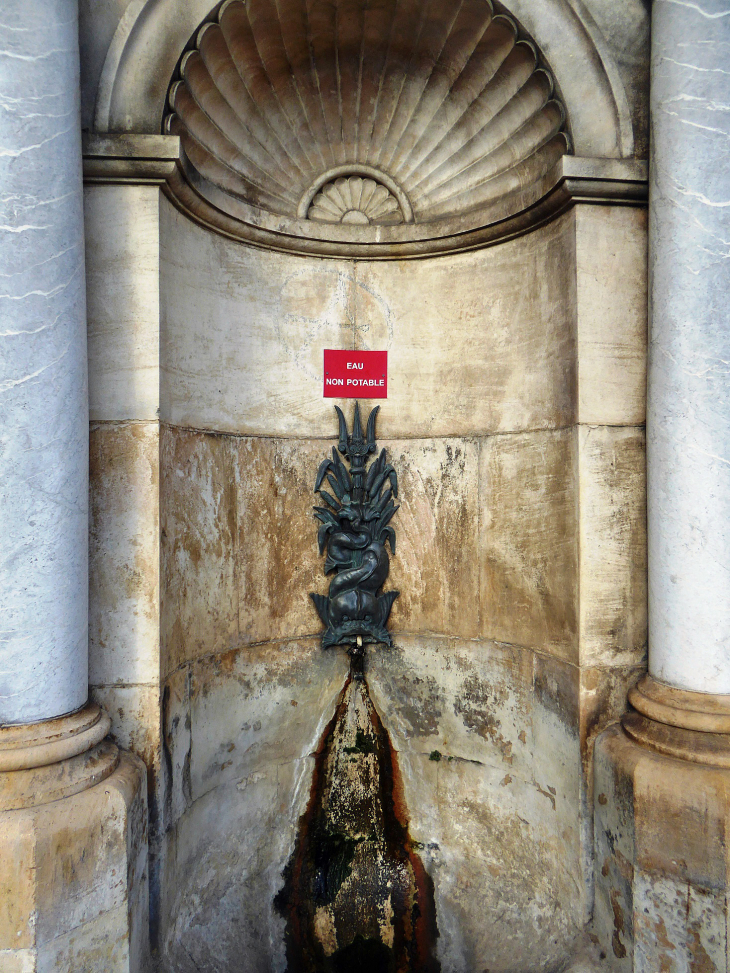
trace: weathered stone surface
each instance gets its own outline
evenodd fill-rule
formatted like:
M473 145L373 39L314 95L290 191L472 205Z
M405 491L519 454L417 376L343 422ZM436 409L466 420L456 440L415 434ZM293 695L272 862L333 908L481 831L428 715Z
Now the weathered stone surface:
M236 558L240 637L244 642L258 642L315 634L322 626L308 593L326 592L328 583L324 575L324 558L319 556L317 545L317 522L311 510L317 499L313 491L317 469L336 443L332 440L303 442L252 438L232 440L237 486L237 549Z
M580 569L580 665L630 665L642 662L646 654L647 596L646 550L645 437L642 428L582 427L578 429Z
M487 638L536 648L577 663L578 597L578 551L576 493L577 480L574 432L568 429L551 432L490 437L482 443L480 462L480 546L481 632Z
M647 158L649 145L649 78L650 56L650 9L643 0L625 0L619 6L611 0L585 0L585 7L590 12L622 80L624 96L628 99L633 129L633 152L637 158ZM586 98L587 109L591 100Z
M143 185L101 186L86 186L84 197L90 416L92 420L155 420L158 416L160 388L159 315L159 187Z
M353 347L352 265L344 261L304 262L299 258L243 247L196 227L165 200L161 201L161 352L163 363L161 386L161 416L176 425L258 435L326 436L331 434L331 405L322 398L322 348Z
M191 750L190 675L190 666L186 665L169 675L163 686L161 712L163 758L161 771L164 782L164 803L161 809L160 831L166 831L178 819L192 802L190 772Z
M460 637L478 636L478 515L479 444L471 439L380 441L396 471L399 485L398 510L392 522L396 532L396 553L391 559L390 576L385 589L400 589L390 617L390 627L393 632L435 632Z
M36 973L37 968L36 963L37 958L34 950L4 950L0 949L0 967L6 973Z
M160 690L156 686L143 684L128 686L96 686L92 688L92 696L104 709L112 720L111 735L118 746L126 750L130 750L142 758L147 767L159 767L160 747Z
M596 905L594 929L610 959L611 969L641 973L657 970L688 970L727 971L726 903L728 882L727 839L730 778L727 770L664 756L644 748L628 738L620 727L612 727L599 737L596 747L594 794L596 818Z
M395 649L373 654L368 659L369 681L376 706L385 716L400 762L413 837L425 847L425 865L434 879L442 969L457 971L478 969L488 956L491 969L522 971L547 969L571 952L582 914L580 827L576 811L580 787L577 680L571 678L572 667L525 649L491 643L398 637Z
M449 756L458 761L471 761L526 778L532 773L532 691L534 652L506 645L443 638L397 635L394 648L368 650L367 669L372 696L401 752L405 747L427 756L436 750L446 760Z
M247 973L284 973L286 966L284 947L284 922L274 909L273 900L283 883L282 872L294 845L299 817L306 807L313 760L309 758L296 761L279 761L209 791L181 818L169 836L168 872L164 886L162 967L165 973L238 973L243 955Z
M200 659L191 666L189 703L181 670L170 679L165 736L173 782L169 840L164 867L162 932L171 969L178 973L196 970L223 973L239 969L241 955L246 955L247 969L264 973L285 968L282 919L274 911L273 900L283 883L283 868L293 849L299 820L309 798L312 764L310 759L343 686L349 664L343 651L322 652L315 639L262 645L248 646L214 659Z
M190 690L191 736L190 786L193 801L226 781L244 778L261 766L298 759L313 751L326 722L331 718L334 702L342 688L347 670L347 656L339 650L322 651L316 638L245 647L214 658L201 660L192 667Z
M389 350L391 366L387 405L381 424L380 437L482 435L490 432L557 427L572 422L575 402L575 351L572 322L575 297L573 216L569 214L549 226L490 250L431 260L360 263L356 264L354 297L356 348Z
M644 209L626 207L578 206L575 211L576 252L578 392L577 413L579 422L595 425L639 425L645 421L647 316L647 215Z
M90 688L91 697L103 707L112 720L110 735L117 745L141 758L147 768L147 808L150 840L156 839L164 824L163 815L166 798L165 771L163 764L165 753L161 730L162 715L164 710L159 686L142 684L130 686L95 686Z
M159 616L159 438L158 423L96 423L90 430L90 514L89 667L91 685L158 683L160 655Z
M36 973L54 973L72 970L76 973L96 973L101 969L115 973L134 973L136 960L130 956L127 929L128 916L126 906L122 905L112 910L105 912L79 927L63 933L37 950Z
M164 674L193 658L226 650L235 642L238 632L238 599L235 574L236 500L235 471L228 442L220 437L164 426L161 435L160 525L161 529L161 667Z
M101 969L122 973L145 973L149 961L147 880L147 809L144 766L138 758L122 753L117 769L100 784L69 797L29 809L0 812L0 839L2 843L0 890L10 892L0 898L0 959L9 959L3 969L28 969L35 973L97 973Z
M20 811L3 813L3 854L0 858L0 958L4 951L14 951L33 946L35 941L34 928L36 888L35 883L35 837L32 814Z
M424 261L353 263L323 260L310 265L292 257L245 248L205 233L162 202L163 379L162 416L175 424L255 435L328 436L331 429L330 404L322 398L322 347L380 348L391 351L388 409L378 430L381 438L456 435L560 426L572 420L575 405L574 316L575 312L574 223L570 214L549 226L488 251Z
M413 838L423 845L424 862L435 883L441 967L460 973L488 956L504 971L546 970L569 957L590 896L584 874L586 826L580 820L582 796L581 713L579 670L563 661L512 646L445 638L398 637L392 650L368 650L368 678L373 699L397 750ZM164 932L174 970L201 970L219 973L234 968L235 958L245 951L252 970L284 969L283 926L271 909L309 792L311 768L307 758L331 713L346 676L346 656L339 649L324 653L314 640L245 647L216 659L201 659L192 665L188 757L183 702L178 701L180 745L171 747L175 768L190 767L187 809L171 832L165 887ZM596 697L604 695L602 672L587 689Z

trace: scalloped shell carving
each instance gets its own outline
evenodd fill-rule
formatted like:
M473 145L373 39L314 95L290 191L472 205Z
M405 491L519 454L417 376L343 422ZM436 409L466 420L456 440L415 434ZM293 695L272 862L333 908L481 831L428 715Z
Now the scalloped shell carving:
M406 206L411 215L406 221L426 222L469 212L533 184L543 176L568 149L563 107L553 96L553 80L511 18L494 14L488 0L311 0L225 0L215 21L203 25L180 65L180 78L171 85L166 131L180 135L189 166L224 193L281 216L299 216L309 189L331 169L340 176L321 187L305 214L318 222L401 223ZM370 211L359 203L344 210L337 197L345 184L349 193L379 181L363 177L363 170L382 173L389 185L373 191ZM371 205L376 193L382 205L376 212Z
M379 224L396 224L404 222L404 216L394 195L383 185L370 178L352 176L348 178L341 177L325 184L311 202L306 216L318 222L358 225Z

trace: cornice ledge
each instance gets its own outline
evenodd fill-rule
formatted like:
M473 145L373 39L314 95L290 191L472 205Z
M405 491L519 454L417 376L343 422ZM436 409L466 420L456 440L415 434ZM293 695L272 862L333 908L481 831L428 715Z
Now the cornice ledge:
M83 137L84 181L91 184L157 184L181 211L213 232L266 249L322 256L340 256L357 259L407 259L490 246L527 233L554 219L573 205L582 203L645 206L648 198L648 162L640 160L564 156L542 179L527 190L513 194L479 211L428 223L373 227L348 227L315 223L306 220L277 217L228 197L203 182L199 186L180 152L180 137L168 135L96 134Z
M562 176L559 182L573 202L612 202L628 204L645 204L648 198L648 164L647 160L578 157L566 155L561 158Z
M82 142L84 182L88 184L143 184L162 185L174 172L180 157L180 141L179 136L139 134L84 134Z

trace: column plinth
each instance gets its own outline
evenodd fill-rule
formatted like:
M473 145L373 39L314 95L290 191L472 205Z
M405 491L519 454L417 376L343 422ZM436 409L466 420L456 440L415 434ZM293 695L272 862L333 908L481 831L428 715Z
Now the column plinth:
M708 694L677 689L660 682L647 675L630 692L628 698L632 708L622 719L622 725L628 736L638 743L665 755L705 765L730 769L730 695Z
M71 715L33 724L0 727L0 968L31 973L73 973L78 970L103 970L109 973L146 973L149 963L146 771L141 759L123 752L108 738L109 716L93 702Z

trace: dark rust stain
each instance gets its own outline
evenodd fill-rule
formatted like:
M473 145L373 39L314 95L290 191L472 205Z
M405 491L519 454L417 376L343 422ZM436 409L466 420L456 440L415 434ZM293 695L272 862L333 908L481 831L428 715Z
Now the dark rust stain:
M621 941L620 937L624 930L624 917L619 898L619 893L616 889L612 889L610 895L611 903L614 916L614 932L612 938L612 946L614 954L618 958L624 958L626 955L626 947Z
M287 973L439 973L441 967L435 956L437 929L433 886L409 834L409 821L396 754L371 699L364 675L349 673L335 711L318 744L309 803L301 820L296 846L284 874L285 884L275 899L277 908L286 920Z
M717 966L705 949L700 937L700 930L701 926L698 922L691 925L689 932L690 973L717 973Z

